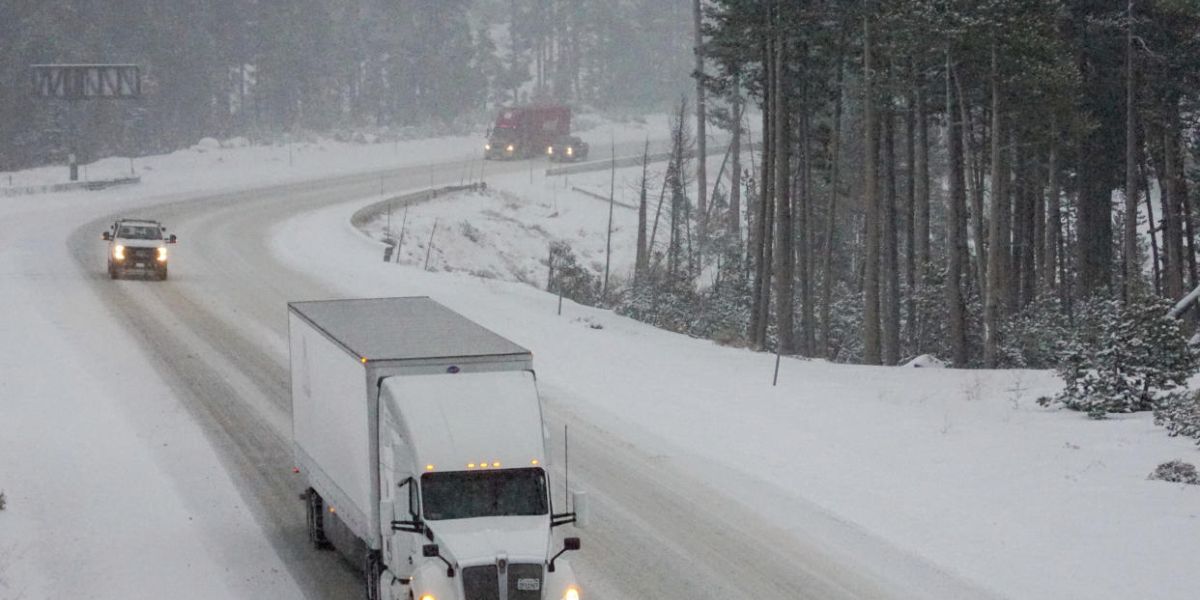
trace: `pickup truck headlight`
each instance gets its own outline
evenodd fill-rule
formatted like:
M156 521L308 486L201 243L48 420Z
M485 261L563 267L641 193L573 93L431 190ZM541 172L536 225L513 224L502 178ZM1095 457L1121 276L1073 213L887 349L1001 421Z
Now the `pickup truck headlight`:
M492 147L490 143L486 143L484 146L485 151L490 151Z
M420 596L420 600L436 600L435 596L431 594L422 594L424 595Z
M580 600L580 594L578 588L572 586L567 589L565 593L562 600Z
M573 156L574 152L574 151L573 147L568 147L566 151L566 154L569 156Z
M113 249L113 258L117 260L125 260L125 247L122 245L116 245Z
M512 143L506 146L506 151L510 153L515 151L515 147Z
M157 262L166 262L168 257L167 254L167 247L157 247Z

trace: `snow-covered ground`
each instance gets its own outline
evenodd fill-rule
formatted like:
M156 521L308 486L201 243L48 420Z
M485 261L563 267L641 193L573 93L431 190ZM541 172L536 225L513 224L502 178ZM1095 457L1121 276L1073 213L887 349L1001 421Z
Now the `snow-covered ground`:
M155 371L152 361L90 290L89 281L103 274L78 268L63 241L81 224L118 210L134 216L142 207L229 191L389 169L422 169L435 185L451 184L480 173L480 137L448 138L368 145L325 142L263 147L207 142L167 155L134 159L133 166L143 183L99 192L74 192L0 197L0 218L7 224L0 245L0 389L0 488L7 504L0 512L0 600L77 597L110 598L190 597L299 597L298 590L181 398ZM666 137L666 117L650 117L645 123L603 124L585 135L640 149L642 139ZM0 173L0 187L63 183L67 177L64 166ZM84 176L91 180L128 175L131 160L113 157L85 167ZM392 188L384 174L380 187Z
M725 481L720 488L789 533L823 539L832 547L849 545L843 534L814 526L797 507L816 508L1003 596L1014 598L1193 598L1200 577L1193 564L1200 551L1200 488L1146 480L1157 464L1178 457L1196 461L1196 449L1188 441L1168 438L1146 413L1094 422L1075 412L1038 407L1036 398L1054 393L1060 385L1051 372L862 367L785 359L777 388L771 386L773 357L662 332L607 312L568 303L561 318L555 315L556 299L529 286L491 279L507 270L501 278L543 285L546 238L575 239L593 261L602 249L607 205L549 181L512 176L490 183L497 193L485 197L469 194L409 210L409 233L420 232L398 266L378 263L381 245L345 225L356 206L331 208L290 222L277 233L276 248L280 261L314 270L348 296L429 295L534 350L540 377L550 399L700 478ZM614 264L629 265L632 211L619 209ZM435 268L459 273L423 272L424 238L434 217L449 230L435 241ZM579 178L586 185L608 177L604 173ZM377 221L367 231L379 236Z
M497 196L460 196L411 208L402 265L379 263L382 246L348 225L350 215L368 200L317 210L278 227L271 242L278 261L326 281L346 296L429 295L534 350L546 401L624 439L645 455L708 482L787 535L817 541L867 564L885 561L868 544L878 538L1006 598L1193 598L1200 581L1200 489L1145 480L1155 465L1171 459L1198 460L1188 441L1168 438L1145 414L1094 422L1072 412L1040 408L1033 402L1059 385L1048 372L881 368L831 365L818 361L784 360L777 388L770 385L773 357L666 333L603 311L565 303L562 317L555 315L557 299L519 280L542 284L547 239L568 239L586 264L602 261L608 206L539 171L487 178ZM11 226L0 239L0 395L0 484L9 504L0 514L0 598L296 597L298 590L178 395L147 364L151 361L94 296L86 281L104 274L78 268L61 242L78 226L100 215L199 194L373 170L439 163L429 172L435 185L470 179L479 138L362 146L325 143L289 148L202 148L134 161L144 183L125 189L0 199L0 217ZM616 208L613 272L626 273L632 258L633 210ZM616 142L636 146L645 135L664 137L665 118L644 127L617 128ZM433 220L456 224L435 236L431 273L419 267ZM607 172L573 176L571 184L606 195ZM632 204L636 168L618 171L617 199ZM14 186L62 179L59 173L13 173ZM128 170L128 159L89 168L89 177ZM597 130L592 152L598 157L608 132Z

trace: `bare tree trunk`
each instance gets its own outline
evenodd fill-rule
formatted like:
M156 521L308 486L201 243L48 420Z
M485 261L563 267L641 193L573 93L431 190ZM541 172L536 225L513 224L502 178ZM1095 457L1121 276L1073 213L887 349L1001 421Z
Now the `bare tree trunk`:
M1133 4L1132 0L1128 1L1129 19L1126 34L1125 62L1126 72L1126 143L1125 151L1126 167L1124 195L1124 207L1125 211L1123 245L1123 295L1126 302L1130 301L1140 292L1140 265L1138 260L1137 203L1136 166L1136 134L1134 126L1135 100L1133 63L1132 20Z
M928 121L925 111L922 82L917 81L915 90L917 131L916 159L915 212L916 217L915 230L918 277L918 281L923 281L928 274L930 261L930 176L928 154L929 149L928 132Z
M762 350L765 346L770 300L773 225L772 210L774 151L772 140L774 94L772 90L773 70L771 66L773 61L772 41L768 35L763 44L763 102L762 127L763 135L762 172L758 193L758 209L755 216L754 230L757 237L755 245L755 274L750 329L750 347ZM764 15L768 31L771 24L769 8Z
M915 123L914 96L910 93L907 99L907 109L905 113L905 155L907 171L905 181L905 195L903 217L905 257L905 281L907 292L905 308L907 327L907 339L912 339L912 328L916 320L915 292L917 288L915 236L915 186L917 176L915 154Z
M837 221L837 204L839 181L842 108L843 107L844 35L839 38L835 91L837 95L835 100L831 149L831 166L829 184L823 263L822 267L821 334L820 348L822 356L830 357L832 291L834 286L833 259ZM928 257L928 243L926 243L926 260Z
M703 83L704 63L701 0L693 0L693 7L696 92L696 123L697 165L696 169L697 187L697 207L699 214L698 226L699 232L699 248L702 256L707 250L708 222L706 159L706 94Z
M731 166L729 200L729 209L727 223L729 238L734 247L740 246L742 240L740 219L741 203L741 136L742 102L739 82L735 89L735 96L733 110L735 117L730 150L731 156Z
M649 254L647 244L647 209L648 199L647 195L648 177L648 154L649 142L647 138L644 146L643 167L639 191L638 228L637 247L635 264L634 283L635 287L642 283L649 265Z
M1183 258L1181 216L1181 198L1179 183L1175 176L1174 165L1176 161L1175 156L1178 151L1177 138L1172 128L1173 122L1168 118L1162 132L1163 144L1163 163L1160 171L1160 181L1164 181L1162 201L1164 209L1163 219L1164 225L1164 244L1167 250L1164 270L1166 274L1165 280L1167 297L1173 300L1179 299L1183 293ZM1177 110L1173 102L1167 102L1167 111Z
M951 86L952 61L948 50L945 93L949 128L948 133L949 193L947 199L947 254L948 258L945 290L947 306L949 345L951 349L953 366L961 368L966 366L968 359L966 333L966 308L961 284L962 274L966 263L965 222L965 207L966 203L961 144L961 124L955 120L955 104Z
M1057 291L1058 283L1056 279L1057 266L1059 261L1058 250L1062 235L1062 223L1060 197L1057 147L1059 134L1056 115L1051 115L1051 130L1049 146L1048 171L1049 182L1047 196L1047 224L1045 229L1046 235L1045 242L1043 275L1046 289L1052 293Z
M974 244L975 277L981 299L987 296L987 250L988 246L985 237L983 214L984 210L984 192L982 182L982 159L974 156L973 121L965 96L961 79L956 72L954 78L962 124L962 146L965 164L964 171L969 167L977 174L974 181L964 173L964 191L970 199L970 216L971 230Z
M791 187L789 180L790 171L791 129L788 106L788 95L785 91L785 68L789 59L783 40L777 37L774 41L775 59L772 66L773 72L774 120L773 141L775 164L774 202L775 206L775 284L777 349L779 354L792 354L794 350L794 300L795 266L793 219L790 195Z
M1153 202L1151 197L1148 173L1148 167L1143 159L1140 165L1140 183L1142 192L1146 200L1146 205L1148 226L1152 257L1153 287L1155 295L1162 295L1162 278L1158 237L1158 231L1161 226L1156 225Z
M993 40L991 52L992 119L991 158L991 183L992 201L989 228L988 268L989 276L984 312L985 341L984 350L984 365L990 368L996 367L999 350L999 329L1004 317L1005 301L1007 297L1008 269L1006 264L1010 250L1008 236L1009 209L1005 187L1006 172L1002 161L1000 112L998 62L996 44Z
M882 200L881 221L882 261L883 281L882 318L883 331L882 350L884 364L893 365L899 363L900 341L900 309L902 302L900 295L900 283L898 253L896 164L895 145L895 114L891 109L883 111L884 125L882 129L884 148L885 183L886 189Z
M794 213L797 219L797 246L798 282L800 286L801 316L801 325L798 350L804 357L813 355L814 337L814 317L812 273L813 273L812 214L813 199L811 193L811 148L808 110L802 110L798 117L800 121L801 183L798 193L794 194ZM807 108L808 99L806 93L804 102Z
M1037 167L1035 157L1030 158L1030 182L1028 190L1033 207L1032 228L1032 236L1030 240L1030 252L1032 260L1032 264L1029 269L1031 283L1029 289L1030 300L1038 297L1042 280L1041 271L1044 261L1044 246L1042 242L1045 238L1045 205L1043 181L1042 176Z
M863 22L864 70L865 155L864 165L865 255L863 288L864 292L863 359L864 364L877 365L881 363L880 312L880 225L877 166L878 156L878 139L873 79L871 23L868 16Z

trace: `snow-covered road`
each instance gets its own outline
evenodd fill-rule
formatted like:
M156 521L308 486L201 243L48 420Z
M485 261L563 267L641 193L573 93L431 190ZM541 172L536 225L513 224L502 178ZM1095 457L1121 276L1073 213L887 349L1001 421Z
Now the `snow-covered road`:
M1033 407L1032 399L1056 385L1047 373L902 370L784 361L780 388L766 387L771 357L677 336L568 301L564 318L554 317L554 298L522 284L380 263L381 247L349 225L350 214L379 199L381 181L394 193L428 186L433 171L458 174L464 161L442 148L431 164L347 175L330 165L304 183L276 183L248 191L182 192L163 187L9 200L1 208L6 231L0 238L0 337L0 486L10 505L0 516L0 598L121 597L357 598L362 581L353 564L308 548L291 456L285 303L291 300L384 295L429 295L533 350L552 432L571 425L571 481L592 493L595 516L573 561L593 600L732 598L1185 598L1194 579L1187 566L1197 544L1194 492L1143 479L1154 463L1191 450L1186 441L1166 439L1143 415L1097 423ZM114 216L158 217L179 237L168 282L107 280L100 232ZM488 163L488 179L518 187L528 163ZM470 218L471 198L432 214ZM597 220L562 209L553 219ZM1142 558L1136 569L1120 558L1129 552Z
M320 276L278 261L269 244L279 225L321 207L343 204L377 193L375 176L366 176L144 206L139 215L162 220L182 239L173 254L172 279L166 283L106 280L97 235L112 215L104 215L79 225L69 237L70 253L85 284L141 349L151 366L173 392L174 399L200 426L248 510L295 582L312 597L352 597L359 592L358 576L350 566L330 555L307 550L298 479L291 472L287 383L285 301L342 296L353 290L331 288ZM718 479L701 482L572 412L558 397L573 393L569 388L550 386L546 395L554 431L564 423L573 424L573 479L596 494L597 516L594 528L584 533L586 548L575 560L595 599L704 597L821 598L927 597L928 588L902 589L880 576L878 569L848 556L834 556L816 544L791 537L724 496ZM420 187L428 178L423 168L396 171L388 178L398 186ZM910 569L922 563L897 551L896 558ZM970 590L928 568L930 576L947 580L951 589ZM491 166L493 172L527 168L516 163ZM977 590L939 597L981 597Z

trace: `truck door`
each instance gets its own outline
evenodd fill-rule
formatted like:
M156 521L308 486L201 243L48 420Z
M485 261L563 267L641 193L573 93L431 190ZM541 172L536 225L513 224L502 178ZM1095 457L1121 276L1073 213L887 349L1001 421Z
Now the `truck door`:
M411 576L421 540L419 534L403 531L391 531L391 521L411 521L419 512L419 498L412 473L412 456L410 448L402 436L385 403L381 402L380 430L379 434L380 498L384 561L388 569L398 578L406 578Z

